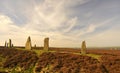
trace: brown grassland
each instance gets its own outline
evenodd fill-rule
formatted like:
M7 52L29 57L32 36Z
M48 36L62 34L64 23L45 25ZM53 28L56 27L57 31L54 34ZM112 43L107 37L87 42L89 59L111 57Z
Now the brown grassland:
M2 47L1 49L0 47L0 73L4 72L9 73L120 73L120 50L102 50L98 49L94 50L87 50L87 54L85 55L81 55L80 53L80 49L70 49L50 48L50 50L49 52L45 52L41 50L43 49L37 49L29 50L19 49L11 48L13 49L7 48Z

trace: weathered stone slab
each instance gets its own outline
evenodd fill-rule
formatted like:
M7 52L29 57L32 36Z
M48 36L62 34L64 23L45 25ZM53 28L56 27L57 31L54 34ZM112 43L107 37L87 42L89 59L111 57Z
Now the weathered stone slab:
M44 41L44 51L48 51L49 49L49 38L45 38Z
M12 42L10 38L9 40L8 47L11 48L12 46Z
M36 48L37 47L35 43L34 48Z
M29 36L25 45L25 49L31 50L32 49L31 40L30 36Z
M7 47L7 42L5 40L5 47Z
M12 45L12 49L14 47L13 43Z
M86 42L84 40L82 43L81 50L81 54L84 55L86 54L86 48L87 50L86 46Z

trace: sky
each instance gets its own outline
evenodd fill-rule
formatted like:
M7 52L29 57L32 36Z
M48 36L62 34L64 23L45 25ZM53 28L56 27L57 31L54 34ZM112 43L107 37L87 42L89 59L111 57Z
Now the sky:
M120 46L120 0L0 0L0 45L4 45L5 41L8 41L8 39L12 39L13 44L16 46L24 46L28 37L29 36L30 36L32 41L32 45L36 44L38 46L43 46L44 42L44 38L49 37L50 41L50 46L53 47L81 47L81 43L85 40L88 47L101 47Z

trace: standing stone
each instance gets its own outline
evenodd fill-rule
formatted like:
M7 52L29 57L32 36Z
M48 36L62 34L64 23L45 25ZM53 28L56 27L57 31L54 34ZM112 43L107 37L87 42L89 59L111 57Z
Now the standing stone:
M7 42L5 40L5 47L7 47Z
M49 49L49 38L45 38L44 41L44 51L48 51Z
M14 47L13 43L12 46L13 47Z
M84 40L82 43L81 50L81 54L84 55L86 54L86 42Z
M31 40L30 36L29 36L25 45L25 49L31 50L32 48L31 44Z
M34 48L36 48L36 44L35 43Z
M9 43L7 43L6 47L8 47Z
M10 38L9 40L8 47L11 48L12 46L12 42Z

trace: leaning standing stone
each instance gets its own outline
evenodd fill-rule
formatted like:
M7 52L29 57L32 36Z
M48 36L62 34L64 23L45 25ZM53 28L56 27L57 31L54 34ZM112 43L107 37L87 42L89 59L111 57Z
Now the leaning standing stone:
M31 40L30 36L29 36L25 45L25 49L31 50L32 48L31 44Z
M82 43L81 50L81 54L84 55L86 54L86 42L84 40Z
M48 51L49 49L49 38L45 38L44 41L44 51Z

